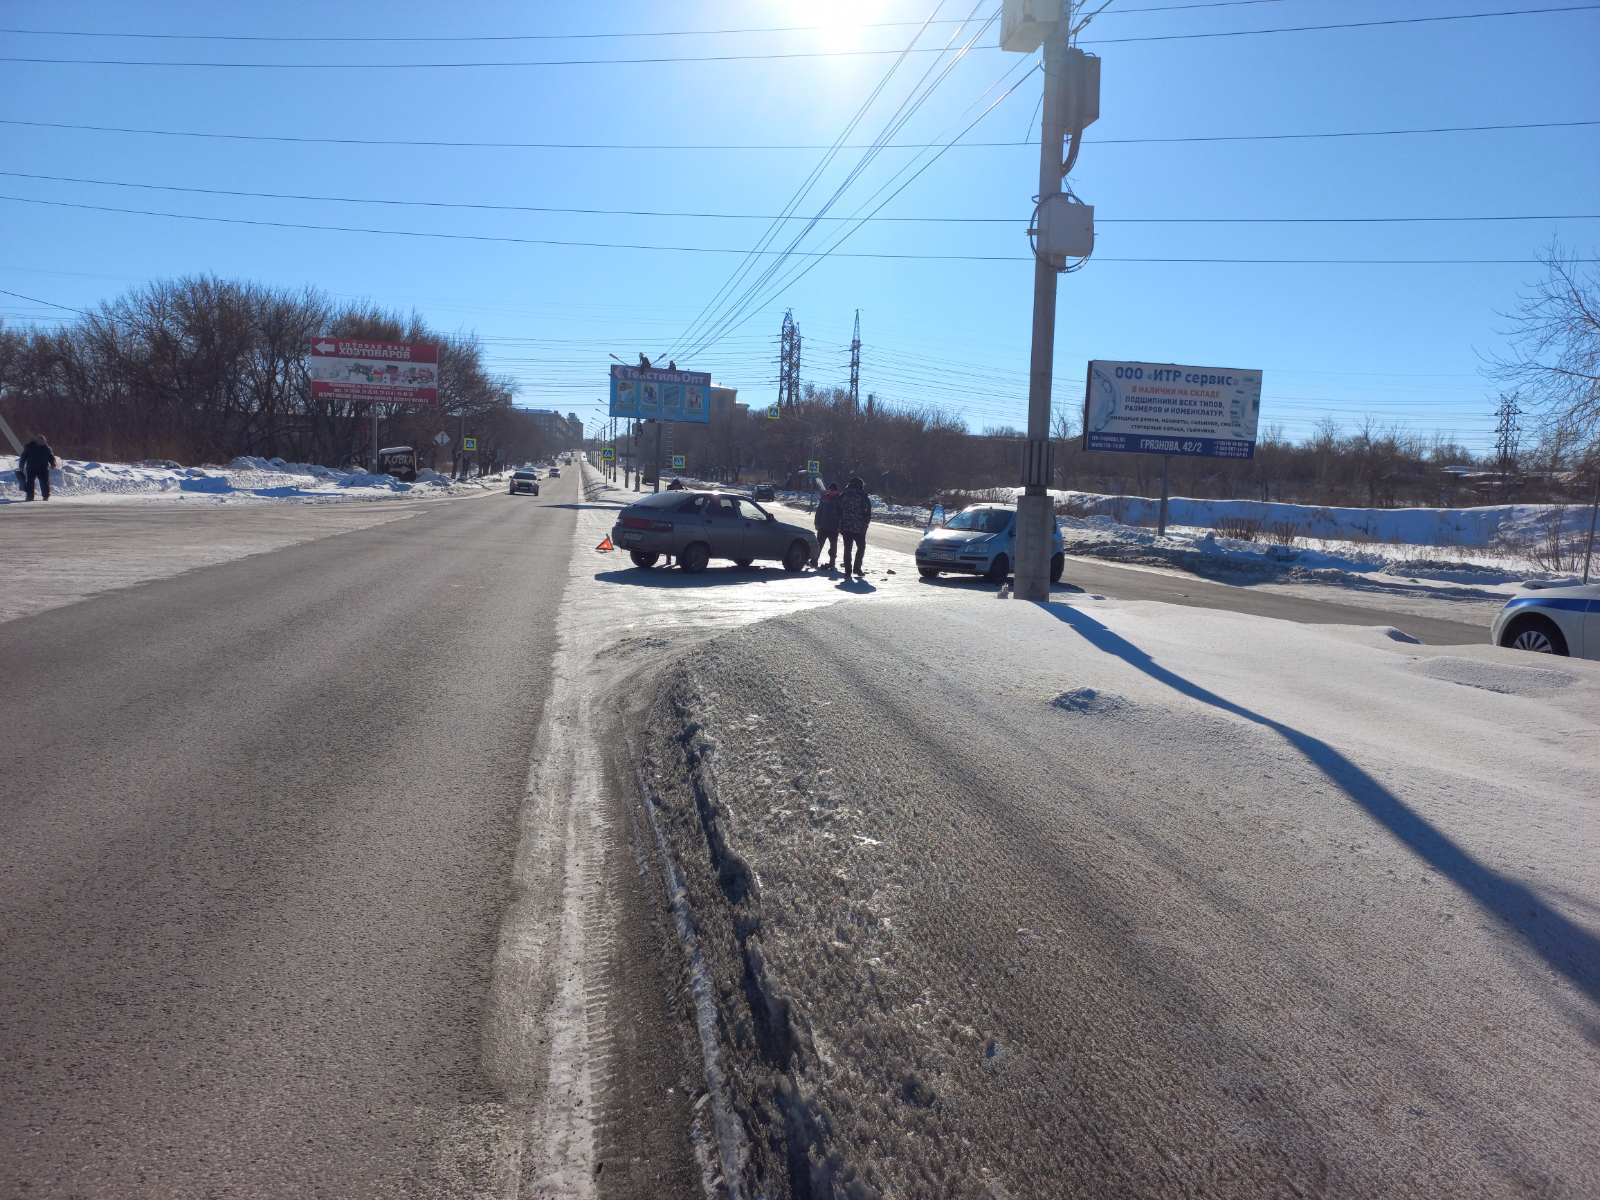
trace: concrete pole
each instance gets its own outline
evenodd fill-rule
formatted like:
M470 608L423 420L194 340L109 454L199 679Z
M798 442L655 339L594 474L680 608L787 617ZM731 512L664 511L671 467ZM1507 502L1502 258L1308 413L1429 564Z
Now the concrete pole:
M1043 602L1050 598L1049 566L1053 545L1054 509L1048 491L1051 444L1049 437L1058 273L1057 264L1041 256L1036 258L1029 386L1029 412L1023 476L1024 494L1019 498L1014 593L1019 599ZM1039 174L1039 204L1061 193L1063 153L1068 117L1067 37L1072 5L1064 4L1065 22L1046 37L1043 48L1044 83Z

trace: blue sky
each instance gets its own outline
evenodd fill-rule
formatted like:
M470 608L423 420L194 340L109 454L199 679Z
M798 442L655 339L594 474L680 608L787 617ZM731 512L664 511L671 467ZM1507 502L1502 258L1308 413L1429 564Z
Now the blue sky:
M1324 415L1448 433L1479 449L1490 441L1494 395L1479 370L1533 265L1364 266L1140 263L1113 258L1532 258L1556 236L1584 255L1600 252L1600 221L1548 220L1393 225L1117 224L1152 217L1543 216L1600 212L1600 126L1396 137L1183 144L1113 144L1109 140L1600 120L1600 11L1268 35L1139 42L1118 39L1541 7L1540 0L1278 0L1157 12L1122 12L1195 0L1115 0L1083 37L1104 58L1102 108L1071 182L1099 217L1097 259L1060 283L1056 404L1078 406L1085 359L1124 358L1264 369L1263 421L1302 437ZM4 171L132 183L389 200L774 214L822 158L820 150L655 150L658 146L830 143L893 60L866 55L742 61L396 69L393 64L900 49L914 28L847 29L843 23L967 16L966 0L874 0L673 4L338 4L65 3L8 3L1 24L14 29L354 38L352 43L197 41L0 34L1 57L330 64L313 70L7 63L0 118L22 121L287 137L636 144L636 151L431 148L200 139L0 125ZM523 245L208 223L6 201L0 288L82 308L149 278L207 272L373 300L485 338L493 365L518 379L520 403L596 415L609 358L666 349L740 262L739 255ZM1018 256L1010 262L829 258L692 361L759 405L773 399L781 314L791 306L805 336L803 378L822 385L843 382L853 313L862 310L863 392L961 413L972 427L1024 423L1032 274L1023 233L1037 183L1037 151L1026 146L954 147L886 207L882 216L1015 218L1015 224L869 223L840 248L856 252ZM293 223L744 251L766 230L764 221L509 212L215 196L0 176L6 197ZM906 125L900 141L947 141L1020 58L997 50L993 28ZM400 43L374 39L703 30L821 23L818 31L639 38ZM968 136L1011 143L1031 136L1041 78L1035 73ZM934 57L920 53L898 71L852 141L869 141ZM871 162L834 212L850 213L913 153L888 149ZM863 155L844 151L799 210L809 215ZM0 296L8 321L52 321L51 310ZM942 45L954 27L937 26L917 44Z

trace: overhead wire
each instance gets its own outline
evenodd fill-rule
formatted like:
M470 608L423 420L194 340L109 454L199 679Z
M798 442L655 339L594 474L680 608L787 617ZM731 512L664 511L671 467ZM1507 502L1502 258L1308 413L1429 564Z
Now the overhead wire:
M459 35L307 35L179 33L160 32L0 28L0 34L35 36L184 41L213 41L328 44L389 44L636 39L833 31L838 27L830 24L718 28L720 29L595 31L519 34ZM1168 12L1289 2L1286 0L1211 0L1207 3L1156 6L1119 10L1128 13ZM913 20L848 23L850 31L911 27L920 23ZM929 24L958 24L959 18L938 18Z
M841 152L841 147L866 117L873 105L888 87L933 20L937 19L944 0L939 0L922 26L918 28L906 44L904 53L896 59L854 111L833 143L798 186L782 210L785 215L795 212ZM687 328L657 357L670 356L676 346L691 337L717 308L724 298L740 285L782 231L782 222L775 218L747 255L705 303Z
M636 66L675 63L760 62L891 56L901 52L886 48L847 49L593 58L408 62L276 62L78 58L12 55L0 57L0 62L39 65L77 65L152 68L315 71L371 71L542 68L619 65ZM1600 11L1600 3L1585 4L1390 18L1245 30L1208 31L1089 39L1082 45L1118 45L1232 38L1405 26L1490 19ZM939 53L932 47L915 49L914 53Z
M883 126L878 136L840 183L819 211L789 242L790 252L796 251L818 222L875 161L882 149L926 103L998 17L997 10L990 15L961 48L948 58L935 61L902 100ZM781 268L788 254L765 263L762 271L731 304L726 306L704 331L679 338L678 346L686 348L685 356L703 349L715 340L715 335L739 314ZM970 22L986 0L977 0L968 16ZM953 36L945 45L947 52L956 40Z
M146 136L293 144L499 150L645 152L808 152L831 149L830 145L815 143L628 143L459 141L430 139L394 139L251 134L145 128L0 118L0 125ZM1258 134L1179 135L1084 139L1084 144L1092 146L1246 142L1413 136L1589 127L1600 125L1600 118L1562 121ZM960 143L959 149L1037 148L1036 139L1009 141L976 141ZM936 142L901 142L882 147L886 150L923 150L938 147ZM845 143L840 150L867 149L868 143Z
M866 216L873 216L893 200L943 156L948 147L961 139L994 110L1041 66L1034 64L978 113L974 119L935 153L918 166L915 158L870 196L852 217L859 217L866 205L871 204L886 187L892 184L912 166L916 168ZM862 227L863 220L857 219L856 223L846 228L820 256L814 256L803 268L791 273L757 305L749 306L743 316L726 328L727 333L738 328L764 306L771 303L787 289L797 283L824 258L832 256L849 257L850 252L839 253L838 247ZM991 84L985 95L998 84ZM1005 81L1010 72L996 83Z
M747 255L748 250L735 247L690 246L555 239L436 231L388 229L149 210L0 194L0 202L221 224L395 237L575 248L685 253ZM1286 265L1492 265L1535 264L1543 260L1535 258L1383 258L1104 256L1096 254L1096 262L1107 263ZM830 250L796 251L789 254L819 261L829 257L915 261L1032 262L1030 255L904 253ZM1572 261L1592 264L1600 259L1579 256ZM780 255L785 251L763 251L763 255Z

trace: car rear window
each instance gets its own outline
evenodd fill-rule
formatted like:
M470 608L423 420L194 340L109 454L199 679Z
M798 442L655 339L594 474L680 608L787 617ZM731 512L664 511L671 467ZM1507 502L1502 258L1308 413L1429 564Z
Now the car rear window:
M513 476L514 479L523 480L532 480L537 478L536 474L526 471L516 471Z
M649 495L633 503L635 507L674 509L680 505L686 503L683 491L672 491Z

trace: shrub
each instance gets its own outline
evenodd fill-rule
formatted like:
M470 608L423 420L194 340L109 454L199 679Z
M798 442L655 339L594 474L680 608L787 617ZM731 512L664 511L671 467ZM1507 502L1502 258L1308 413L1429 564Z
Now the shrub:
M1260 521L1244 518L1233 517L1219 519L1215 524L1215 531L1220 535L1242 541L1253 542L1257 540L1262 528Z
M1291 521L1281 521L1272 523L1266 528L1271 540L1276 544L1284 546L1295 546L1299 533L1299 528L1297 524Z

